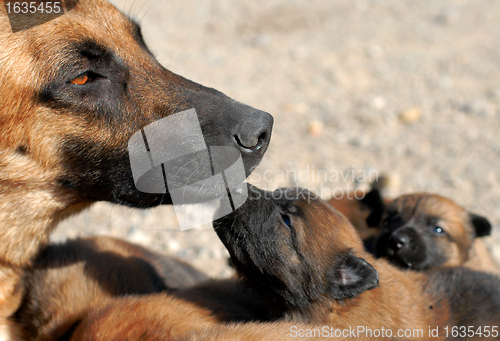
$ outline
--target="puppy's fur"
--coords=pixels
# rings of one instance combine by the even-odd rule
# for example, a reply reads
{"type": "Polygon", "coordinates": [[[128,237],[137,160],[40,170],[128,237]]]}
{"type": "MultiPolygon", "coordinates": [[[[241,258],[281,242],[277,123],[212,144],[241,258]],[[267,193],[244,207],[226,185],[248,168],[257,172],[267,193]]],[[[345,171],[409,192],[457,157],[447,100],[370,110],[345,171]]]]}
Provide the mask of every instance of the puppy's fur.
{"type": "Polygon", "coordinates": [[[183,262],[153,253],[133,244],[107,237],[71,240],[63,244],[48,245],[38,256],[31,271],[26,276],[27,287],[21,307],[11,319],[22,339],[37,340],[69,339],[74,340],[201,340],[263,340],[266,336],[274,340],[294,340],[289,337],[291,325],[259,324],[250,322],[269,319],[267,309],[259,300],[257,295],[244,287],[235,279],[212,281],[207,280],[206,276],[183,262]],[[236,324],[235,322],[249,322],[245,324],[236,324]]]}
{"type": "MultiPolygon", "coordinates": [[[[152,295],[148,297],[132,297],[120,299],[101,309],[95,310],[79,325],[70,340],[74,341],[109,340],[132,340],[153,341],[176,340],[193,341],[200,340],[223,341],[259,341],[263,340],[290,341],[298,339],[290,336],[292,327],[305,329],[314,327],[304,325],[288,323],[239,323],[221,324],[216,312],[212,309],[206,309],[188,301],[178,299],[170,295],[152,295]]],[[[317,337],[308,339],[321,340],[320,333],[317,337]]]]}
{"type": "Polygon", "coordinates": [[[232,260],[241,277],[269,303],[275,318],[327,323],[335,327],[364,326],[373,329],[384,327],[395,331],[399,329],[420,329],[424,332],[423,339],[429,339],[428,329],[438,327],[442,331],[444,326],[496,326],[500,320],[500,280],[495,276],[461,268],[437,270],[429,273],[410,272],[398,269],[383,259],[376,259],[364,250],[362,242],[353,226],[341,215],[324,202],[310,196],[306,191],[294,189],[280,190],[273,193],[264,192],[251,187],[250,196],[244,206],[214,224],[217,233],[231,254],[232,260]]]}
{"type": "Polygon", "coordinates": [[[499,274],[498,268],[481,240],[475,238],[489,235],[491,231],[491,225],[487,219],[476,214],[470,213],[450,199],[434,194],[418,193],[398,197],[385,207],[380,226],[380,231],[375,243],[375,256],[388,258],[393,264],[401,267],[422,270],[445,266],[465,266],[475,270],[487,271],[499,274]]]}
{"type": "Polygon", "coordinates": [[[127,148],[129,138],[146,125],[183,110],[195,108],[207,145],[230,146],[240,150],[247,173],[259,162],[266,149],[270,138],[272,119],[270,115],[234,101],[216,90],[194,83],[163,68],[147,48],[138,26],[105,0],[81,0],[70,11],[48,22],[13,34],[5,6],[0,4],[0,189],[0,318],[10,315],[17,307],[22,293],[19,281],[24,267],[28,266],[40,247],[46,243],[50,232],[62,218],[79,211],[93,202],[103,200],[135,207],[149,207],[172,202],[169,194],[149,194],[138,191],[134,185],[127,148]]]}
{"type": "Polygon", "coordinates": [[[151,252],[139,246],[108,237],[71,240],[63,244],[49,245],[40,253],[32,268],[26,275],[26,291],[22,305],[12,319],[22,332],[23,339],[36,340],[59,339],[72,331],[86,313],[96,306],[108,305],[114,298],[129,295],[157,293],[181,287],[185,287],[200,283],[208,279],[206,275],[183,262],[172,258],[151,252]]]}

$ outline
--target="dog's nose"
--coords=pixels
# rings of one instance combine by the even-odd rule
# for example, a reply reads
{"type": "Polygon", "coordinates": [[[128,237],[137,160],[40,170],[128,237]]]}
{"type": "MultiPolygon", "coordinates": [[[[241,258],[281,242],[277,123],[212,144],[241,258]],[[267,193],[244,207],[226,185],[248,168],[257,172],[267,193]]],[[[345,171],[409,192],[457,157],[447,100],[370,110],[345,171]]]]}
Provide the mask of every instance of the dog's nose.
{"type": "Polygon", "coordinates": [[[397,249],[401,249],[405,247],[409,242],[409,237],[403,234],[393,234],[391,237],[392,242],[393,242],[397,249]]]}
{"type": "Polygon", "coordinates": [[[257,110],[254,110],[247,116],[245,118],[237,128],[234,137],[241,150],[248,152],[262,151],[266,150],[270,140],[273,123],[273,117],[269,114],[265,112],[257,110]]]}

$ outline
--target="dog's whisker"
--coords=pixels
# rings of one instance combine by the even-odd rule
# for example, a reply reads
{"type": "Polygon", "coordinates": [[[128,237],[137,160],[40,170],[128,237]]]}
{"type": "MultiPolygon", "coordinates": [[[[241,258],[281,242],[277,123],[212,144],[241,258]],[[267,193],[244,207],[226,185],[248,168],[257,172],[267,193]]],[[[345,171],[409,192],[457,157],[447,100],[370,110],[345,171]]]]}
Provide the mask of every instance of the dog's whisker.
{"type": "Polygon", "coordinates": [[[196,162],[197,161],[196,158],[194,158],[192,159],[184,164],[184,165],[181,166],[173,176],[174,177],[181,172],[182,169],[188,165],[193,162],[196,162]]]}
{"type": "MultiPolygon", "coordinates": [[[[182,202],[184,202],[184,200],[187,188],[190,181],[191,177],[195,175],[197,171],[203,168],[203,166],[201,166],[196,169],[193,170],[188,178],[187,177],[184,183],[183,190],[182,202]]],[[[205,181],[204,185],[206,183],[205,181]]]]}
{"type": "Polygon", "coordinates": [[[143,4],[139,10],[140,13],[142,11],[144,7],[146,7],[145,11],[143,13],[141,18],[137,20],[141,23],[142,23],[144,19],[149,12],[152,7],[153,4],[155,0],[146,0],[143,4]]]}

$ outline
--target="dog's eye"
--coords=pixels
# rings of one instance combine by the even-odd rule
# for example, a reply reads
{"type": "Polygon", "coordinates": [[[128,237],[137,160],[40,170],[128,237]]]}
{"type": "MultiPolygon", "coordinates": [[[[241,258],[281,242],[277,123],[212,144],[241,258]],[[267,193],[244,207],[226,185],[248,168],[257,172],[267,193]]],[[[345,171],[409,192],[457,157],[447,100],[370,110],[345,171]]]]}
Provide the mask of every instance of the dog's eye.
{"type": "Polygon", "coordinates": [[[72,84],[79,85],[83,85],[87,83],[89,79],[88,75],[84,74],[83,74],[76,77],[69,82],[72,84]]]}
{"type": "Polygon", "coordinates": [[[103,78],[101,76],[95,73],[91,72],[86,72],[81,74],[69,81],[69,83],[76,85],[84,85],[90,82],[94,81],[99,78],[103,78]]]}
{"type": "Polygon", "coordinates": [[[437,226],[433,226],[432,228],[431,226],[431,230],[435,235],[440,236],[445,236],[446,234],[446,232],[441,227],[437,226]]]}
{"type": "Polygon", "coordinates": [[[291,225],[291,221],[290,216],[285,214],[281,214],[282,219],[285,224],[286,225],[290,228],[292,227],[291,225]]]}

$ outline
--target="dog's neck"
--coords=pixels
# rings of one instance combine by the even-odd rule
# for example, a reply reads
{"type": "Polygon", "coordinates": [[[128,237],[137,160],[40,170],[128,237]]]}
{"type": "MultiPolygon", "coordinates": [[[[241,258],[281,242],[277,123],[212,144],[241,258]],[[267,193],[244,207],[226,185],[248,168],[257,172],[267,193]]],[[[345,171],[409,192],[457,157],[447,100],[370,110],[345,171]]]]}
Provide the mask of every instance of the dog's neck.
{"type": "Polygon", "coordinates": [[[35,151],[27,152],[23,150],[12,150],[6,147],[6,142],[2,141],[3,145],[0,149],[0,238],[2,245],[0,252],[0,262],[2,266],[22,268],[27,267],[37,253],[41,246],[47,242],[49,234],[63,217],[81,208],[74,196],[59,186],[56,179],[60,173],[59,163],[50,163],[35,151]]]}
{"type": "Polygon", "coordinates": [[[21,301],[24,289],[22,279],[26,268],[30,266],[31,262],[43,245],[47,243],[49,234],[61,219],[75,211],[81,210],[86,204],[74,205],[66,208],[53,192],[35,187],[23,186],[13,181],[0,179],[0,239],[3,243],[0,249],[0,328],[4,321],[2,319],[8,317],[16,310],[21,301]],[[21,233],[22,230],[28,230],[29,234],[21,233]]]}
{"type": "Polygon", "coordinates": [[[0,239],[4,245],[0,250],[0,264],[10,267],[18,267],[23,268],[29,265],[31,261],[36,255],[41,246],[47,243],[49,235],[61,219],[84,208],[89,203],[67,206],[68,201],[63,201],[60,194],[48,189],[44,189],[39,186],[32,186],[21,184],[8,180],[0,180],[0,239]],[[29,234],[20,232],[28,230],[29,234]]]}

